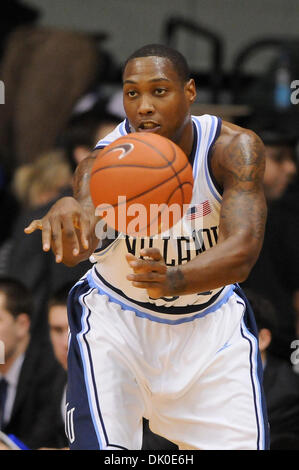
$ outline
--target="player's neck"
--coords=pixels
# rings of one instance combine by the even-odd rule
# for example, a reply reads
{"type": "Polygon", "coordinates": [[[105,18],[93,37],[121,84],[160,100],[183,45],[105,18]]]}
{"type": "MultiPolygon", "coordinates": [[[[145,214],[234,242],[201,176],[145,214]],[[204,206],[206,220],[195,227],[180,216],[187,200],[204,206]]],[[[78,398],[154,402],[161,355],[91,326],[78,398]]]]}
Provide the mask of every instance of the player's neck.
{"type": "Polygon", "coordinates": [[[193,129],[193,125],[191,117],[190,116],[190,120],[187,123],[182,134],[181,138],[178,143],[178,144],[187,156],[189,157],[191,154],[193,146],[194,134],[193,129]]]}

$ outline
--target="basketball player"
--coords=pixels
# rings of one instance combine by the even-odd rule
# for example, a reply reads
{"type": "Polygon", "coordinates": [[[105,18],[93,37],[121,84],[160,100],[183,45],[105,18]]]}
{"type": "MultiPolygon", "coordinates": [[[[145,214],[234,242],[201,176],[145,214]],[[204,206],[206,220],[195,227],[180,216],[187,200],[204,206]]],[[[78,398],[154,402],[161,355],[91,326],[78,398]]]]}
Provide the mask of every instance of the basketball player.
{"type": "Polygon", "coordinates": [[[142,48],[128,58],[123,70],[123,99],[127,118],[97,144],[94,155],[117,138],[132,131],[153,132],[169,138],[184,150],[193,168],[194,188],[190,209],[185,216],[181,236],[172,239],[167,232],[157,239],[135,238],[119,236],[98,248],[99,241],[95,235],[96,216],[89,192],[89,178],[94,156],[86,158],[77,169],[74,185],[74,197],[59,199],[43,219],[33,221],[25,231],[42,230],[43,250],[52,248],[58,261],[71,266],[92,255],[94,266],[71,290],[68,303],[70,332],[68,368],[69,372],[66,412],[71,449],[140,449],[142,441],[142,415],[149,420],[152,431],[172,441],[182,449],[268,449],[268,428],[262,384],[262,374],[255,321],[249,305],[237,283],[246,278],[257,259],[262,245],[266,215],[266,206],[263,191],[264,147],[259,137],[252,132],[209,115],[191,116],[190,108],[196,97],[196,88],[183,55],[162,45],[150,45],[142,48]]]}

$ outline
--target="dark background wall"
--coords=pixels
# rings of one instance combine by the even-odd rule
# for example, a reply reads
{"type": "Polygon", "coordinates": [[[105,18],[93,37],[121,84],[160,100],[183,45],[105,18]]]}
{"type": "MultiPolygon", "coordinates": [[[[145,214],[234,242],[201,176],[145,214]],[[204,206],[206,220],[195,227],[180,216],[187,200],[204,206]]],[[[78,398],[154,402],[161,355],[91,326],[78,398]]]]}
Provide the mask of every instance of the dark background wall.
{"type": "MultiPolygon", "coordinates": [[[[105,47],[120,61],[138,47],[146,43],[159,41],[161,39],[165,22],[169,17],[174,15],[195,21],[212,30],[223,38],[225,48],[224,67],[229,68],[236,53],[249,42],[265,36],[282,36],[297,35],[299,31],[299,0],[293,0],[151,0],[147,2],[135,0],[23,0],[25,4],[37,7],[41,12],[39,24],[83,31],[100,32],[107,32],[109,36],[105,43],[105,47]]],[[[207,45],[182,31],[178,37],[178,43],[181,50],[187,57],[193,67],[207,67],[209,62],[209,49],[207,45]]],[[[255,71],[262,67],[265,60],[263,56],[253,61],[252,67],[255,71]]]]}

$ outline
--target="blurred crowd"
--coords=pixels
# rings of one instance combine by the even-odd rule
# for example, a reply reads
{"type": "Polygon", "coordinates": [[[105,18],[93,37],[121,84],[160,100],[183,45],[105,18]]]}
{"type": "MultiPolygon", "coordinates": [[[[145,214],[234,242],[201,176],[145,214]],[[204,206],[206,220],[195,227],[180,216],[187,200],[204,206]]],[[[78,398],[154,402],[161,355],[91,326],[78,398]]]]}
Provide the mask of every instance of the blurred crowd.
{"type": "MultiPolygon", "coordinates": [[[[22,13],[23,22],[2,26],[0,50],[0,78],[5,84],[5,104],[0,107],[0,340],[4,343],[5,361],[0,361],[0,431],[30,449],[54,448],[65,449],[68,445],[65,437],[64,400],[67,377],[67,296],[71,286],[90,268],[89,260],[73,268],[55,263],[54,254],[42,252],[40,232],[25,236],[24,229],[33,219],[42,217],[57,198],[72,193],[72,177],[77,164],[84,159],[99,139],[108,134],[124,117],[119,94],[113,90],[108,96],[101,88],[101,78],[104,74],[98,44],[81,34],[39,28],[34,24],[39,14],[32,9],[22,13]]],[[[255,312],[260,335],[260,347],[264,368],[264,381],[271,432],[271,449],[299,449],[299,355],[294,354],[299,336],[299,219],[298,134],[286,132],[279,121],[265,127],[263,119],[252,119],[247,126],[259,134],[266,146],[265,194],[268,204],[268,218],[264,243],[260,257],[243,287],[255,312]]],[[[144,421],[144,449],[175,449],[173,444],[149,432],[148,423],[144,421]]],[[[1,441],[0,432],[0,449],[8,445],[1,441]]]]}

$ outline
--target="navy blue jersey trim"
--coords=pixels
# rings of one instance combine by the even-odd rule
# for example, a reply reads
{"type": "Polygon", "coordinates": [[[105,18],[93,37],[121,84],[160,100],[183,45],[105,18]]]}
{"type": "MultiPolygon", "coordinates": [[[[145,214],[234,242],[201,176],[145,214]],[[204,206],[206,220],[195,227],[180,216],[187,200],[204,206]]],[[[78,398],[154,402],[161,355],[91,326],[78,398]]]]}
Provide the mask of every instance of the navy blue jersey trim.
{"type": "Polygon", "coordinates": [[[90,353],[87,349],[87,358],[82,351],[82,344],[86,339],[82,336],[82,342],[79,341],[78,336],[83,331],[82,318],[85,304],[80,302],[92,291],[86,279],[83,282],[74,286],[70,292],[68,299],[68,317],[70,329],[70,339],[68,357],[68,376],[67,399],[76,409],[80,403],[80,419],[74,418],[75,435],[78,437],[72,442],[68,442],[71,450],[75,450],[84,448],[89,449],[101,449],[102,441],[99,437],[92,418],[93,413],[90,407],[89,396],[89,388],[85,376],[86,359],[87,361],[90,353]]]}
{"type": "Polygon", "coordinates": [[[104,450],[109,450],[109,446],[110,447],[113,449],[128,450],[129,450],[128,448],[118,445],[110,443],[111,444],[108,444],[106,449],[104,450]]]}
{"type": "Polygon", "coordinates": [[[253,376],[253,368],[252,357],[253,353],[251,341],[244,335],[243,331],[242,326],[240,328],[241,334],[244,339],[248,341],[250,349],[249,357],[250,367],[250,376],[254,399],[254,406],[256,419],[257,427],[257,450],[260,450],[259,442],[260,438],[260,429],[258,417],[257,406],[257,399],[253,376]]]}
{"type": "MultiPolygon", "coordinates": [[[[109,441],[108,434],[104,423],[104,419],[102,415],[95,375],[94,364],[88,339],[88,335],[90,331],[90,321],[91,311],[86,304],[85,299],[93,289],[89,285],[87,280],[85,279],[83,283],[79,285],[77,289],[72,292],[72,297],[69,298],[70,305],[76,305],[80,312],[77,319],[77,326],[74,325],[72,321],[70,322],[72,342],[77,346],[76,350],[80,358],[81,366],[83,370],[88,366],[91,374],[91,381],[89,382],[85,379],[85,374],[82,375],[82,384],[85,389],[86,396],[88,403],[89,414],[90,418],[89,422],[94,432],[92,439],[96,438],[97,442],[96,446],[94,442],[92,449],[101,449],[109,447],[118,447],[121,449],[126,449],[110,442],[109,441]],[[96,412],[100,421],[101,430],[103,434],[104,442],[103,442],[99,435],[92,417],[96,412]],[[93,390],[95,401],[95,408],[92,408],[88,398],[90,389],[93,390]],[[80,334],[86,346],[86,355],[82,350],[78,336],[80,334]],[[82,318],[84,318],[86,329],[82,322],[82,318]]],[[[75,442],[74,449],[84,444],[84,442],[79,443],[75,442]]],[[[87,437],[82,435],[81,439],[85,439],[87,437]]],[[[72,393],[75,394],[77,390],[73,390],[72,393]]],[[[69,375],[71,372],[71,367],[69,370],[69,375]]],[[[76,428],[79,424],[79,420],[76,426],[76,428]]],[[[71,352],[74,356],[74,351],[71,352]]]]}
{"type": "Polygon", "coordinates": [[[217,126],[215,135],[213,141],[212,141],[208,151],[207,160],[208,168],[211,179],[215,187],[221,196],[222,196],[223,192],[223,188],[221,188],[213,174],[211,165],[212,153],[212,149],[221,132],[222,121],[220,117],[217,117],[218,123],[217,121],[217,126]]]}
{"type": "Polygon", "coordinates": [[[130,124],[129,125],[129,121],[126,117],[125,122],[125,129],[128,134],[131,133],[130,124]]]}
{"type": "Polygon", "coordinates": [[[95,268],[94,270],[97,276],[103,284],[123,298],[136,305],[158,313],[165,314],[178,314],[182,315],[186,314],[199,312],[203,310],[208,307],[215,302],[222,292],[224,287],[217,293],[207,302],[202,304],[174,307],[158,306],[149,302],[143,302],[137,301],[127,296],[119,289],[113,286],[104,279],[95,268]]]}
{"type": "Polygon", "coordinates": [[[194,162],[197,148],[198,138],[198,134],[196,125],[193,120],[192,122],[193,126],[193,140],[192,149],[188,159],[192,167],[193,167],[194,162]]]}
{"type": "MultiPolygon", "coordinates": [[[[242,305],[245,304],[244,321],[246,328],[250,334],[256,338],[257,346],[258,349],[258,330],[255,319],[253,310],[244,292],[241,287],[237,284],[235,284],[234,292],[243,300],[242,305]]],[[[258,381],[260,385],[261,397],[262,414],[263,418],[264,440],[264,445],[266,450],[268,450],[270,445],[270,439],[268,425],[268,418],[267,407],[264,394],[263,387],[263,368],[261,358],[258,351],[257,360],[257,375],[258,381]]],[[[257,407],[257,399],[253,376],[253,350],[251,340],[245,335],[241,325],[241,336],[249,342],[250,346],[250,373],[252,385],[254,396],[254,402],[258,433],[257,442],[257,448],[259,451],[259,443],[261,430],[260,429],[260,423],[258,418],[257,407]]],[[[241,304],[241,302],[237,302],[241,304]]]]}
{"type": "Polygon", "coordinates": [[[94,251],[95,254],[100,253],[108,248],[111,244],[115,242],[118,237],[119,233],[120,232],[115,231],[115,238],[104,238],[99,240],[99,242],[101,242],[100,246],[97,247],[94,251]]]}
{"type": "MultiPolygon", "coordinates": [[[[88,307],[88,314],[86,318],[86,322],[88,326],[88,328],[86,332],[82,335],[83,338],[87,348],[90,367],[92,381],[94,392],[97,410],[100,421],[101,421],[103,433],[106,441],[106,446],[109,445],[109,442],[104,422],[100,408],[98,393],[95,377],[94,367],[91,354],[90,346],[87,340],[86,335],[89,333],[90,329],[90,325],[89,318],[91,314],[91,311],[88,307]]],[[[88,295],[88,293],[83,297],[82,302],[86,305],[84,301],[86,296],[88,295]]]]}

